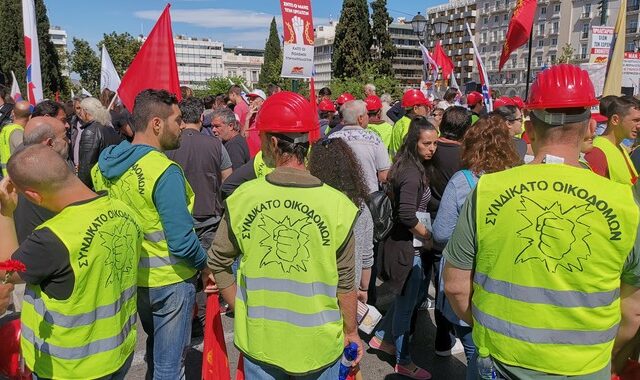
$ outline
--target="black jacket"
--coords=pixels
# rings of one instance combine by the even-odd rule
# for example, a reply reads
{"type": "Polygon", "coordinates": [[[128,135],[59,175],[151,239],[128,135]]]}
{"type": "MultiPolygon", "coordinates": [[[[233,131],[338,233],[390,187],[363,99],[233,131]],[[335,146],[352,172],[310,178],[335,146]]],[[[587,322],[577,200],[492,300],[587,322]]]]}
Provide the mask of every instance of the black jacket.
{"type": "Polygon", "coordinates": [[[78,176],[83,183],[92,189],[93,187],[91,176],[91,170],[98,161],[99,154],[107,147],[111,145],[118,145],[122,140],[116,131],[110,126],[105,126],[96,121],[90,121],[81,127],[83,130],[79,143],[79,151],[78,176]]]}

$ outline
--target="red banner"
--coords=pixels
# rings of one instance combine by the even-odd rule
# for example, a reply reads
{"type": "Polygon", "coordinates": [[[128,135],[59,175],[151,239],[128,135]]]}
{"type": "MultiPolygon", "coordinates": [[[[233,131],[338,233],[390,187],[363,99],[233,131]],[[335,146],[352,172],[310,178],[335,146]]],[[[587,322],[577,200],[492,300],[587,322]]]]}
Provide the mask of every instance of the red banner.
{"type": "Polygon", "coordinates": [[[218,298],[218,294],[210,294],[207,298],[203,354],[202,377],[205,380],[230,380],[230,373],[222,323],[220,313],[220,306],[218,298]]]}
{"type": "Polygon", "coordinates": [[[282,77],[301,78],[310,78],[313,73],[314,43],[314,33],[311,0],[280,0],[281,6],[284,35],[284,48],[282,72],[282,77]]]}

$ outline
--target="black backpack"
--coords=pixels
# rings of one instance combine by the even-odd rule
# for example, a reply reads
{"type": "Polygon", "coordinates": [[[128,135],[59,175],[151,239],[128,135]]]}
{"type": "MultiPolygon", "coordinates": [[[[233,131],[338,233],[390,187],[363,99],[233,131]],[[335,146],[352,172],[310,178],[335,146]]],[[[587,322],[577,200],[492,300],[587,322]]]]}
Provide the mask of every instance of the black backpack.
{"type": "Polygon", "coordinates": [[[385,191],[379,190],[370,194],[367,202],[367,206],[371,213],[374,225],[374,242],[382,242],[389,234],[394,224],[393,219],[393,206],[391,201],[385,191]]]}

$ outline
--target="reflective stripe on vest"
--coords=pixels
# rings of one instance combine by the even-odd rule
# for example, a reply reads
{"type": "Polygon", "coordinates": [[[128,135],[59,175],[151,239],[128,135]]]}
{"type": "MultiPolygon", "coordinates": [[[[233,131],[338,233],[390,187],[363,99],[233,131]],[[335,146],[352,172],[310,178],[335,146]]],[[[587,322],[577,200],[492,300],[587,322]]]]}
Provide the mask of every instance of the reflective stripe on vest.
{"type": "Polygon", "coordinates": [[[534,304],[536,303],[541,304],[552,305],[560,307],[588,307],[593,308],[610,305],[618,299],[620,294],[620,288],[608,291],[590,293],[570,290],[563,291],[547,289],[542,287],[535,287],[523,286],[503,281],[492,279],[488,276],[479,272],[475,272],[474,277],[474,282],[480,286],[486,291],[506,297],[511,299],[534,304]]]}
{"type": "Polygon", "coordinates": [[[607,161],[609,178],[612,180],[623,184],[632,185],[636,182],[638,175],[626,150],[622,146],[617,146],[605,137],[597,136],[593,141],[593,146],[600,149],[605,154],[607,161]]]}
{"type": "Polygon", "coordinates": [[[481,311],[476,307],[472,307],[473,318],[484,327],[511,338],[535,344],[551,344],[574,345],[596,345],[610,342],[615,338],[618,330],[617,324],[606,330],[602,331],[589,331],[563,330],[527,327],[497,318],[481,311]]]}
{"type": "Polygon", "coordinates": [[[94,341],[82,346],[74,347],[64,347],[51,344],[42,339],[35,336],[34,332],[23,323],[21,327],[21,336],[36,347],[38,351],[60,359],[69,360],[75,360],[87,358],[89,356],[105,352],[110,351],[122,345],[136,323],[137,319],[137,314],[132,314],[120,333],[112,337],[94,341]]]}
{"type": "Polygon", "coordinates": [[[475,260],[472,304],[474,344],[479,347],[486,347],[497,362],[561,376],[576,376],[592,374],[605,368],[611,360],[611,354],[620,319],[620,280],[624,265],[636,240],[640,216],[631,186],[616,183],[582,168],[551,164],[532,164],[482,176],[476,186],[475,220],[477,249],[475,260]]]}
{"type": "Polygon", "coordinates": [[[90,312],[74,315],[66,315],[58,312],[47,310],[46,306],[43,300],[35,294],[31,288],[25,288],[24,301],[33,305],[36,312],[47,322],[51,324],[67,328],[71,328],[93,324],[96,320],[109,318],[115,316],[121,309],[124,304],[136,295],[137,286],[132,286],[124,291],[119,299],[111,304],[101,306],[90,312]]]}
{"type": "Polygon", "coordinates": [[[71,379],[102,378],[118,370],[135,349],[136,333],[136,296],[137,268],[142,242],[142,229],[133,210],[121,201],[103,195],[83,203],[66,206],[61,212],[38,227],[35,231],[47,229],[66,247],[70,266],[74,276],[72,293],[62,300],[53,298],[38,285],[27,285],[21,317],[22,328],[21,349],[26,365],[41,378],[66,378],[71,379]]]}
{"type": "Polygon", "coordinates": [[[325,184],[309,187],[282,186],[271,184],[263,177],[245,183],[227,199],[229,227],[243,255],[238,272],[238,290],[236,296],[234,330],[234,344],[248,357],[280,368],[293,375],[310,373],[326,367],[339,359],[343,349],[343,324],[337,297],[338,275],[336,264],[336,254],[346,242],[358,212],[354,204],[341,193],[325,184]]]}
{"type": "MultiPolygon", "coordinates": [[[[194,276],[197,271],[188,262],[171,255],[159,214],[153,200],[153,191],[157,182],[166,170],[172,165],[180,167],[159,151],[154,150],[149,152],[141,158],[119,177],[110,180],[105,178],[97,164],[92,171],[92,177],[95,188],[99,190],[107,190],[110,196],[120,199],[131,206],[138,214],[143,227],[144,235],[143,248],[138,267],[138,286],[145,287],[157,287],[177,283],[188,279],[194,276]]],[[[185,178],[186,207],[191,211],[194,201],[194,194],[187,180],[185,178]]],[[[177,208],[181,206],[176,203],[177,208]]]]}

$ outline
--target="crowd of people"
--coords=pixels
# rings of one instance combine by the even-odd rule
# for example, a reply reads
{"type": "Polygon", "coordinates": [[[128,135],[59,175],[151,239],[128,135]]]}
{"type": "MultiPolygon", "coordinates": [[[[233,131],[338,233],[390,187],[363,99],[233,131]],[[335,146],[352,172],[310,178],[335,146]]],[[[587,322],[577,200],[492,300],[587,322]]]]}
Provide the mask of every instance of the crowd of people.
{"type": "Polygon", "coordinates": [[[185,354],[192,336],[204,334],[206,297],[221,297],[221,312],[234,317],[234,345],[242,352],[246,379],[337,379],[344,347],[353,342],[358,348],[354,371],[367,346],[395,359],[394,373],[413,379],[431,379],[430,371],[417,365],[411,343],[417,329],[416,316],[430,308],[429,288],[434,290],[435,355],[448,357],[458,344],[467,358],[467,380],[485,376],[487,368],[478,368],[478,357],[490,358],[496,379],[608,379],[636,358],[640,347],[640,248],[638,194],[640,99],[629,96],[597,97],[587,73],[575,66],[558,64],[538,74],[526,102],[518,97],[494,97],[492,111],[481,93],[450,88],[442,95],[408,88],[397,102],[368,83],[361,94],[334,94],[326,87],[317,93],[317,104],[275,85],[245,93],[240,86],[231,86],[226,94],[199,98],[183,87],[181,102],[168,91],[148,89],[137,95],[132,111],[116,104],[113,91],[104,90],[100,98],[78,97],[64,104],[46,99],[33,107],[26,101],[13,101],[0,86],[0,159],[3,179],[0,184],[0,260],[17,259],[27,267],[0,286],[0,313],[21,311],[21,349],[24,362],[35,378],[124,378],[132,363],[138,317],[146,334],[147,379],[179,379],[185,376],[185,354]],[[358,305],[378,305],[377,287],[383,282],[394,298],[370,336],[358,332],[358,305]]]}

